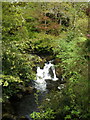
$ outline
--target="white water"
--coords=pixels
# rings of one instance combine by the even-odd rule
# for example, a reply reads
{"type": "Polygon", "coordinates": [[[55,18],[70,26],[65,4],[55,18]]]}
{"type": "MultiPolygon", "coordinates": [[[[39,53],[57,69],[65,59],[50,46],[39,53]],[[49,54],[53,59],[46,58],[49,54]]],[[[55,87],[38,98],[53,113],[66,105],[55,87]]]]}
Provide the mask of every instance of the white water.
{"type": "Polygon", "coordinates": [[[53,64],[52,65],[51,60],[49,63],[45,63],[45,65],[43,69],[42,69],[39,67],[37,67],[37,72],[36,76],[37,78],[35,82],[35,88],[38,90],[42,91],[46,91],[46,86],[47,84],[45,80],[49,80],[47,79],[54,81],[58,80],[58,78],[56,76],[55,72],[55,68],[53,64]],[[51,72],[50,73],[50,71],[51,71],[51,72]]]}

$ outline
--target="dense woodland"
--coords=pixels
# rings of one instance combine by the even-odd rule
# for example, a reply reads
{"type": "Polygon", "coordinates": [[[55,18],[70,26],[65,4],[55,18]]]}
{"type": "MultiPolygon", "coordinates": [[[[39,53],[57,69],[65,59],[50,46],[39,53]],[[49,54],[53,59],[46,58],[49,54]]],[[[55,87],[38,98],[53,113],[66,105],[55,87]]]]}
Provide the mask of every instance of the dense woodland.
{"type": "MultiPolygon", "coordinates": [[[[87,36],[88,32],[88,19],[90,14],[90,10],[88,8],[88,3],[78,2],[77,3],[73,2],[51,3],[53,2],[16,2],[12,3],[8,2],[3,2],[2,5],[2,60],[3,68],[2,66],[3,74],[2,84],[3,88],[3,120],[19,120],[19,119],[14,113],[10,106],[14,102],[18,100],[23,99],[23,96],[27,94],[32,94],[33,90],[32,84],[33,80],[36,80],[36,67],[39,66],[43,67],[43,64],[48,61],[54,59],[54,62],[57,76],[64,79],[65,88],[61,90],[54,88],[50,89],[50,92],[46,96],[46,97],[38,107],[39,111],[35,111],[29,114],[33,120],[90,120],[89,102],[88,98],[89,94],[88,89],[88,67],[90,52],[90,41],[87,36]]],[[[35,91],[36,101],[38,105],[38,92],[35,91]]],[[[20,120],[27,120],[23,116],[20,120]]]]}

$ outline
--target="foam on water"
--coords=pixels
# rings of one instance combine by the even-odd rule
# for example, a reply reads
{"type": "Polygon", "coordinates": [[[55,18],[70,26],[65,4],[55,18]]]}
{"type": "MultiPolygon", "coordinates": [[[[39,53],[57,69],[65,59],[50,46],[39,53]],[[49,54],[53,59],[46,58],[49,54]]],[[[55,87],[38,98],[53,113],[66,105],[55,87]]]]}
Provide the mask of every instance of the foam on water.
{"type": "Polygon", "coordinates": [[[47,64],[46,62],[45,65],[43,69],[42,69],[39,67],[37,67],[37,71],[36,78],[37,78],[35,82],[35,88],[38,90],[42,91],[46,91],[46,86],[47,84],[45,80],[49,80],[47,79],[54,81],[58,80],[58,78],[56,76],[55,72],[55,68],[53,64],[52,64],[50,60],[47,64]],[[50,72],[51,70],[51,74],[50,72]]]}

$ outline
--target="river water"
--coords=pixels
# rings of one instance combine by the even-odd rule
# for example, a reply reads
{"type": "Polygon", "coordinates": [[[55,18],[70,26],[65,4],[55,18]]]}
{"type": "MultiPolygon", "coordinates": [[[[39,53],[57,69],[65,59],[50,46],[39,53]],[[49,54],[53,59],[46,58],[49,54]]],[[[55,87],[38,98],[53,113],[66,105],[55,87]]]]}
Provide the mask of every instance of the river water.
{"type": "MultiPolygon", "coordinates": [[[[39,66],[37,67],[36,80],[34,82],[34,87],[39,91],[38,96],[39,102],[42,100],[47,93],[47,86],[48,82],[46,81],[50,80],[53,81],[57,81],[58,79],[56,76],[54,64],[52,64],[52,61],[50,61],[46,63],[45,64],[43,68],[42,70],[39,66]]],[[[35,93],[33,93],[28,95],[27,95],[23,97],[20,101],[14,104],[15,107],[14,108],[15,111],[18,116],[24,116],[28,115],[34,111],[38,111],[38,106],[35,101],[36,101],[35,93]]]]}
{"type": "Polygon", "coordinates": [[[47,85],[46,80],[48,80],[57,81],[58,79],[56,76],[55,72],[55,68],[53,64],[52,65],[52,61],[47,62],[49,63],[45,63],[45,65],[43,69],[42,69],[39,67],[37,67],[37,72],[36,76],[37,78],[35,82],[35,88],[38,90],[43,91],[41,92],[46,91],[46,87],[47,85]]]}

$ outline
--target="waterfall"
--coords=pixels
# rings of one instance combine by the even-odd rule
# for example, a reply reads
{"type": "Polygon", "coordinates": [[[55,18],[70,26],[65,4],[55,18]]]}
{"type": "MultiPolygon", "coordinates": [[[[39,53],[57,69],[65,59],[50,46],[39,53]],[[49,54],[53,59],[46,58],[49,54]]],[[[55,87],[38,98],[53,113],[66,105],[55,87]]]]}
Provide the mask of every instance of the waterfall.
{"type": "Polygon", "coordinates": [[[45,65],[43,69],[42,69],[39,67],[37,67],[37,71],[36,78],[37,78],[35,82],[35,88],[38,90],[42,91],[46,91],[46,87],[47,85],[46,80],[49,80],[47,79],[54,81],[58,80],[58,78],[56,76],[55,72],[55,68],[53,64],[52,64],[50,60],[47,64],[46,62],[45,65]]]}

